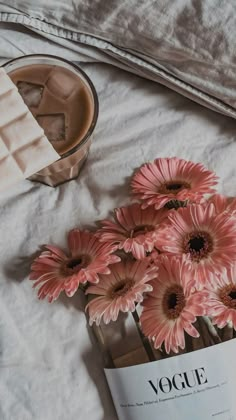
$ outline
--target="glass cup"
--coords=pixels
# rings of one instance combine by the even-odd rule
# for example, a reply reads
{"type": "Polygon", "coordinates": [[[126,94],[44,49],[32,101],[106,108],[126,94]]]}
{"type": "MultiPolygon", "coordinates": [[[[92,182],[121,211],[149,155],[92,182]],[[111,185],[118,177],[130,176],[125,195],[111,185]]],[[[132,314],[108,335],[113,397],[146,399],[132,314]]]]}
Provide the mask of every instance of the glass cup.
{"type": "MultiPolygon", "coordinates": [[[[66,74],[67,80],[71,73],[73,74],[73,79],[79,81],[77,86],[81,85],[88,96],[89,100],[89,115],[87,126],[83,127],[82,134],[76,144],[76,138],[72,142],[71,149],[68,145],[66,151],[60,150],[62,143],[56,145],[55,141],[51,141],[45,130],[45,132],[51,143],[60,155],[60,159],[43,169],[33,175],[28,179],[35,181],[54,187],[77,177],[81,169],[87,158],[92,140],[92,134],[96,125],[98,114],[98,99],[96,91],[92,82],[82,69],[76,65],[65,60],[51,55],[36,54],[19,57],[4,64],[5,70],[14,82],[13,74],[17,75],[18,69],[24,73],[24,69],[30,69],[30,73],[33,77],[33,72],[39,70],[39,66],[51,66],[53,71],[60,69],[66,74]]],[[[55,98],[55,108],[54,110],[53,101],[49,113],[45,112],[43,116],[44,121],[58,114],[58,105],[55,98]]],[[[76,83],[69,96],[60,101],[66,106],[66,101],[70,101],[76,90],[76,83]]],[[[74,106],[73,112],[70,116],[74,120],[69,120],[76,123],[76,119],[80,117],[74,106]]],[[[60,92],[60,98],[63,98],[63,84],[58,83],[56,86],[60,92]]],[[[35,105],[31,108],[30,104],[26,103],[34,116],[35,116],[37,108],[35,105]]],[[[40,118],[36,118],[39,124],[45,129],[41,122],[40,118]]],[[[34,86],[31,79],[28,86],[34,86]]],[[[54,93],[56,99],[55,84],[54,86],[54,93]]]]}

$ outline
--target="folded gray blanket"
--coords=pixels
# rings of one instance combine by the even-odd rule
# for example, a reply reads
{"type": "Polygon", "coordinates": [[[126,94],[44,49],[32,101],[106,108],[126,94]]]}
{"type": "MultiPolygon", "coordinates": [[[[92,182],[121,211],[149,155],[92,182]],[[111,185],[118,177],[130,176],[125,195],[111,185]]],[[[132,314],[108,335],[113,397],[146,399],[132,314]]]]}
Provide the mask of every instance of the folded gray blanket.
{"type": "Polygon", "coordinates": [[[72,42],[85,44],[105,52],[134,72],[164,84],[192,99],[220,112],[231,116],[236,117],[235,37],[236,17],[236,3],[232,0],[109,0],[37,0],[9,0],[0,2],[0,21],[21,23],[42,33],[56,35],[60,44],[60,39],[66,38],[72,42]]]}

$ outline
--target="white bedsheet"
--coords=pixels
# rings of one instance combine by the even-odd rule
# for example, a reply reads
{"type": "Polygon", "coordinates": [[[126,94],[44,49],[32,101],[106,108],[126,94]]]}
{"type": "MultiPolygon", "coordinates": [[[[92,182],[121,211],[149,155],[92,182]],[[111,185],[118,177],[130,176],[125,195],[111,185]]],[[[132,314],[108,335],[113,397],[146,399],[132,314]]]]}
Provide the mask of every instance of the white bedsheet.
{"type": "MultiPolygon", "coordinates": [[[[89,158],[78,179],[54,189],[40,184],[23,181],[13,188],[0,195],[1,228],[0,247],[0,420],[115,420],[116,417],[102,370],[102,360],[88,327],[83,312],[83,300],[79,294],[70,299],[63,296],[55,303],[39,302],[28,278],[30,264],[40,244],[53,243],[63,247],[66,243],[66,232],[73,227],[93,226],[95,220],[106,217],[113,208],[128,203],[129,179],[134,169],[145,162],[157,157],[175,156],[202,162],[209,168],[216,171],[222,180],[218,191],[236,196],[235,133],[236,120],[222,116],[204,108],[157,84],[138,77],[107,64],[83,61],[82,67],[92,79],[97,89],[100,103],[100,114],[89,158]]],[[[0,32],[0,48],[2,57],[14,56],[22,41],[14,35],[3,38],[4,30],[0,32]]],[[[55,54],[55,46],[48,41],[46,51],[55,54]]],[[[32,52],[32,45],[24,43],[24,53],[32,52]]]]}

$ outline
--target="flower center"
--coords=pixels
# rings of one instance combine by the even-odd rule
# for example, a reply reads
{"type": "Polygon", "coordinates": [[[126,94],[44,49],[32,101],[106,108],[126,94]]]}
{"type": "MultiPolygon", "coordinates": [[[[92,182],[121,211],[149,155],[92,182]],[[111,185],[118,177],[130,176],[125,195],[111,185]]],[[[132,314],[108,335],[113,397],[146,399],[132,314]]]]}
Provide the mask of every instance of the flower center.
{"type": "Polygon", "coordinates": [[[82,258],[77,258],[79,259],[74,259],[69,261],[67,264],[67,268],[72,269],[76,268],[76,267],[82,263],[82,258]]]}
{"type": "Polygon", "coordinates": [[[166,189],[171,191],[174,190],[179,190],[184,186],[180,183],[172,183],[174,184],[168,183],[170,184],[166,184],[166,189]]]}
{"type": "Polygon", "coordinates": [[[190,189],[191,187],[192,186],[188,183],[183,181],[174,180],[176,181],[172,181],[166,182],[167,183],[161,185],[159,189],[158,187],[158,193],[167,194],[171,193],[172,194],[176,195],[181,191],[184,189],[190,189]]]}
{"type": "Polygon", "coordinates": [[[74,274],[78,272],[83,268],[87,267],[91,261],[91,257],[88,255],[83,255],[83,254],[79,256],[74,258],[69,259],[62,268],[63,275],[70,275],[74,274]]]}
{"type": "Polygon", "coordinates": [[[232,284],[231,284],[222,288],[219,293],[219,296],[223,304],[227,307],[234,309],[236,309],[236,286],[232,284]]]}
{"type": "Polygon", "coordinates": [[[213,248],[213,242],[211,237],[207,232],[203,232],[199,231],[200,232],[193,232],[189,234],[184,238],[183,247],[184,252],[190,254],[191,259],[199,262],[201,259],[205,258],[212,252],[213,248]]]}
{"type": "Polygon", "coordinates": [[[167,202],[164,206],[166,208],[170,210],[173,209],[177,209],[183,207],[187,207],[188,203],[188,200],[183,201],[177,200],[171,200],[167,202]]]}
{"type": "Polygon", "coordinates": [[[162,303],[164,312],[169,319],[177,319],[181,313],[185,306],[185,298],[184,294],[183,289],[182,287],[178,285],[174,285],[167,289],[164,295],[162,303]]]}
{"type": "Polygon", "coordinates": [[[111,299],[112,299],[123,296],[133,287],[135,283],[134,280],[124,279],[114,285],[113,286],[110,291],[109,295],[111,299]]]}
{"type": "Polygon", "coordinates": [[[130,231],[129,236],[130,238],[134,238],[140,235],[140,234],[144,234],[148,232],[151,232],[153,230],[153,226],[149,225],[140,225],[138,226],[137,226],[133,229],[130,231]]]}
{"type": "Polygon", "coordinates": [[[236,300],[236,290],[233,290],[235,291],[231,291],[229,294],[229,296],[232,300],[236,300]]]}

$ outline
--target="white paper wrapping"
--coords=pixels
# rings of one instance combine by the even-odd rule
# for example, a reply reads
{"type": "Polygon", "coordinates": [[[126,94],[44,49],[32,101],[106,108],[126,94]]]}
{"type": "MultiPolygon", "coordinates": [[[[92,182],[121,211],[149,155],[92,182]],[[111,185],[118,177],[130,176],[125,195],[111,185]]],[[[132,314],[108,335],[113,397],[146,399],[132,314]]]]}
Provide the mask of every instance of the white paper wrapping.
{"type": "Polygon", "coordinates": [[[32,175],[36,172],[46,167],[60,158],[60,156],[52,146],[45,135],[43,130],[39,125],[25,104],[16,87],[3,68],[0,68],[0,191],[14,184],[19,181],[32,175]]]}
{"type": "Polygon", "coordinates": [[[119,419],[120,420],[173,420],[236,420],[236,401],[235,397],[236,381],[236,339],[218,345],[186,354],[158,361],[126,368],[112,369],[104,369],[119,419]]]}

